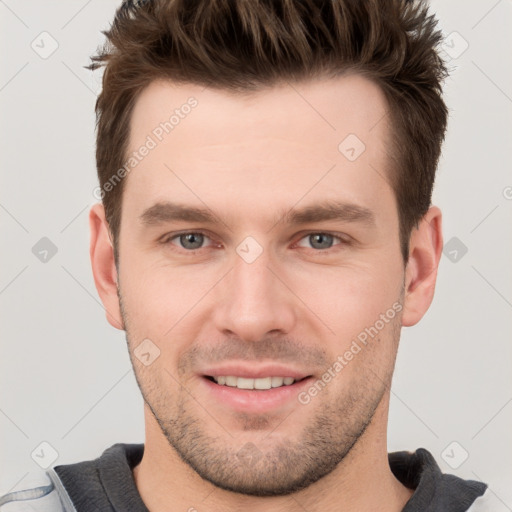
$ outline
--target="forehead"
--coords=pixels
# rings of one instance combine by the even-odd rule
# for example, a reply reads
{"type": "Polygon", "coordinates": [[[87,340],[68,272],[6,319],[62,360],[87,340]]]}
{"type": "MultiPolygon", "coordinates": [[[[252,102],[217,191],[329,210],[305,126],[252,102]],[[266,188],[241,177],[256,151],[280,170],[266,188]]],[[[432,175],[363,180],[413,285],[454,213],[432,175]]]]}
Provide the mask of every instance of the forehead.
{"type": "MultiPolygon", "coordinates": [[[[248,129],[256,133],[271,133],[293,123],[297,129],[290,136],[309,131],[324,132],[326,136],[336,134],[334,140],[343,135],[344,131],[351,130],[363,139],[369,140],[369,134],[386,114],[387,104],[383,93],[378,85],[363,76],[351,73],[337,78],[314,79],[301,82],[285,82],[256,91],[235,92],[208,88],[194,84],[178,84],[168,80],[156,80],[149,84],[138,96],[131,119],[131,143],[141,135],[151,133],[162,123],[171,119],[174,113],[175,117],[171,122],[174,140],[186,131],[181,122],[189,116],[191,120],[185,124],[194,126],[197,135],[209,138],[203,142],[223,141],[228,132],[235,128],[244,129],[238,134],[242,139],[248,129]],[[216,130],[207,131],[197,130],[202,124],[205,128],[216,126],[216,130]],[[193,102],[198,104],[189,109],[187,105],[193,102]]],[[[279,131],[281,137],[287,135],[279,131]]]]}
{"type": "Polygon", "coordinates": [[[237,197],[241,207],[250,208],[249,200],[253,203],[255,212],[264,213],[262,209],[275,205],[277,211],[295,203],[307,195],[311,198],[322,196],[327,199],[345,199],[369,205],[383,192],[393,195],[386,176],[388,160],[386,152],[389,131],[386,115],[387,104],[381,89],[374,83],[358,75],[349,75],[332,79],[318,79],[307,82],[282,84],[255,92],[240,94],[202,87],[194,84],[178,84],[168,81],[155,81],[142,91],[132,113],[127,157],[138,153],[137,160],[127,176],[123,204],[146,208],[159,201],[186,197],[189,204],[213,206],[234,205],[237,197]],[[152,149],[141,151],[144,145],[152,149]]]}

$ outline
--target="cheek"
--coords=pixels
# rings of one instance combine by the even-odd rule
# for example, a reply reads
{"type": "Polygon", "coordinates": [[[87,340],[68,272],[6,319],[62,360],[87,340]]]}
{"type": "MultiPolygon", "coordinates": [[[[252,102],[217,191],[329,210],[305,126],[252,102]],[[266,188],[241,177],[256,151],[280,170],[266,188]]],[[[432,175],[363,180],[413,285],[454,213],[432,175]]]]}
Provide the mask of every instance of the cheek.
{"type": "Polygon", "coordinates": [[[215,285],[221,274],[211,267],[179,268],[161,262],[149,263],[141,258],[127,258],[120,277],[124,308],[129,317],[130,327],[146,337],[152,335],[159,339],[165,337],[185,317],[189,320],[193,314],[195,308],[200,309],[200,302],[215,285]]]}
{"type": "Polygon", "coordinates": [[[333,396],[348,397],[347,392],[355,393],[354,388],[365,390],[370,397],[387,382],[388,376],[393,366],[400,330],[401,306],[398,274],[395,274],[395,282],[391,283],[385,274],[368,270],[347,272],[343,275],[333,276],[323,288],[312,296],[309,306],[331,330],[323,329],[326,335],[320,338],[326,346],[330,359],[327,365],[336,376],[330,389],[333,396]]]}
{"type": "MultiPolygon", "coordinates": [[[[381,247],[369,253],[342,265],[324,264],[283,262],[272,265],[281,278],[291,288],[281,296],[298,312],[298,329],[305,325],[312,325],[327,336],[332,335],[338,344],[348,343],[364,329],[374,324],[399,298],[401,281],[403,272],[396,254],[386,254],[387,247],[381,247]]],[[[139,336],[161,339],[174,329],[178,333],[182,324],[191,327],[195,316],[212,313],[211,308],[215,308],[215,296],[222,297],[229,301],[230,294],[221,279],[229,268],[221,260],[179,267],[168,263],[160,257],[152,258],[127,246],[124,250],[125,257],[120,272],[124,309],[129,316],[130,328],[137,331],[139,336]]]]}
{"type": "Polygon", "coordinates": [[[336,269],[318,266],[311,272],[304,272],[291,281],[294,285],[293,289],[309,309],[317,315],[324,325],[328,327],[327,331],[337,340],[338,345],[350,344],[350,341],[366,328],[372,326],[384,314],[396,304],[400,297],[400,274],[399,269],[392,270],[381,265],[371,265],[370,264],[336,269]]]}

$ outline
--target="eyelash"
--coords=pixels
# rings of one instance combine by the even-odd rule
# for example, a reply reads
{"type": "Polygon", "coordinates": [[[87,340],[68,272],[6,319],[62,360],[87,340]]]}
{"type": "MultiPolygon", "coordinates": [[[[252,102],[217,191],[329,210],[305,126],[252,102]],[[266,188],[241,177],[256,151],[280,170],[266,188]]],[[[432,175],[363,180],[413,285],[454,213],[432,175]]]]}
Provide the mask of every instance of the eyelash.
{"type": "MultiPolygon", "coordinates": [[[[313,231],[306,233],[301,237],[297,243],[306,238],[312,235],[328,235],[339,241],[339,244],[327,249],[317,249],[311,248],[315,253],[329,255],[327,254],[332,254],[332,249],[338,246],[347,246],[351,245],[352,241],[343,238],[335,233],[318,231],[313,231]]],[[[166,235],[161,241],[162,244],[167,245],[171,244],[171,241],[180,237],[181,236],[191,234],[199,234],[204,236],[213,241],[212,237],[210,237],[208,233],[204,231],[199,230],[197,231],[185,231],[166,235]]],[[[207,247],[203,247],[193,250],[189,250],[179,247],[177,249],[188,254],[195,254],[199,251],[207,247]]]]}

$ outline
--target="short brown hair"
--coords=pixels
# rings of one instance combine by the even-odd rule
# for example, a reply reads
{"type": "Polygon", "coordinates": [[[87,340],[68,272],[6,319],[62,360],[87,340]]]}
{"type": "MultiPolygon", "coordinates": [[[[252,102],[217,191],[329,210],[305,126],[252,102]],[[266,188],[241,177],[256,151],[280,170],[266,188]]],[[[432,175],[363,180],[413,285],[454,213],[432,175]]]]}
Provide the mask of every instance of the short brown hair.
{"type": "MultiPolygon", "coordinates": [[[[168,79],[176,82],[197,84],[233,92],[255,91],[288,80],[293,81],[340,75],[348,71],[358,73],[380,85],[388,102],[392,130],[391,169],[387,176],[395,193],[400,224],[400,242],[404,265],[408,260],[410,233],[430,207],[435,174],[447,125],[448,110],[443,100],[441,83],[449,73],[437,49],[442,40],[442,35],[424,0],[286,0],[128,0],[118,8],[110,30],[102,32],[108,39],[87,69],[95,69],[104,63],[103,88],[96,102],[97,141],[96,156],[98,176],[102,190],[114,173],[124,165],[130,130],[131,113],[141,91],[156,79],[168,79]]],[[[117,264],[117,240],[120,227],[123,181],[101,194],[114,244],[114,252],[117,264]]]]}

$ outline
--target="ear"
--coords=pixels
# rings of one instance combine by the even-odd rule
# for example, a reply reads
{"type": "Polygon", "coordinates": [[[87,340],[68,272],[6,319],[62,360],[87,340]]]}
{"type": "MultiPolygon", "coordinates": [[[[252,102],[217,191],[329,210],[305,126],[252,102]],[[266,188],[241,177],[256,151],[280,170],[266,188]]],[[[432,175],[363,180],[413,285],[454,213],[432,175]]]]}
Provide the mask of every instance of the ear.
{"type": "Polygon", "coordinates": [[[438,207],[432,206],[423,217],[418,227],[413,229],[410,239],[409,258],[405,273],[405,284],[404,307],[402,319],[402,325],[406,327],[415,325],[424,315],[430,306],[433,298],[437,276],[437,271],[441,256],[443,246],[442,225],[442,213],[438,207]]]}
{"type": "Polygon", "coordinates": [[[117,329],[124,330],[117,291],[117,270],[115,266],[113,247],[110,236],[110,229],[105,217],[104,206],[100,203],[93,205],[89,213],[90,239],[90,255],[95,285],[105,309],[108,322],[117,329]]]}

